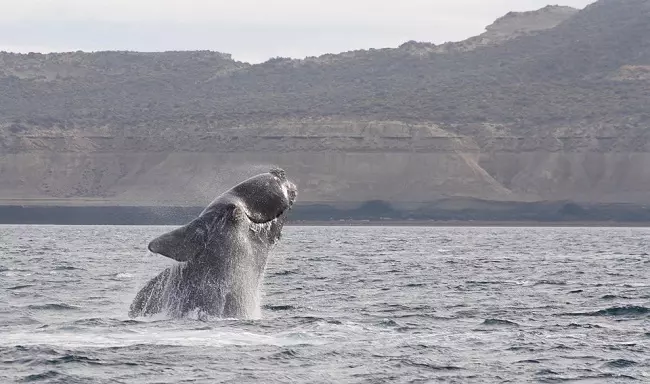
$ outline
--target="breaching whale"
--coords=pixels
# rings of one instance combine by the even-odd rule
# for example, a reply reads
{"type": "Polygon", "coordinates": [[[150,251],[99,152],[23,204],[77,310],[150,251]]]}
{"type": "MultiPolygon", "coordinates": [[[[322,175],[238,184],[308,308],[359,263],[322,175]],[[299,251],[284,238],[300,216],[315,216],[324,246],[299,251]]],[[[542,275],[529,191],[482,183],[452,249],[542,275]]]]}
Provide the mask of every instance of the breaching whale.
{"type": "Polygon", "coordinates": [[[282,169],[274,168],[268,172],[253,177],[242,182],[221,195],[208,205],[196,219],[181,227],[156,238],[149,243],[148,248],[151,252],[166,256],[179,262],[162,272],[151,280],[139,291],[130,307],[129,316],[134,317],[164,313],[172,317],[183,317],[193,313],[196,317],[243,318],[258,318],[260,310],[260,290],[269,250],[280,237],[287,213],[296,199],[297,189],[282,169]]]}

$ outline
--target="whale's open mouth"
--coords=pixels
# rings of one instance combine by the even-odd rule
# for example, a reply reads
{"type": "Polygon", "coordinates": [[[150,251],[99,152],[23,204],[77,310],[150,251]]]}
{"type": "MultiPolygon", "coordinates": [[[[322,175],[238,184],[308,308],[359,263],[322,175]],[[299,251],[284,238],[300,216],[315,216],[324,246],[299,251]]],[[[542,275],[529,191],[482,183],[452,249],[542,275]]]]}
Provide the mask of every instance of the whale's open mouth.
{"type": "Polygon", "coordinates": [[[253,217],[247,213],[245,214],[248,219],[254,224],[261,225],[274,222],[281,218],[284,215],[289,211],[291,210],[293,203],[292,201],[289,206],[285,209],[279,212],[273,219],[265,221],[260,221],[260,220],[253,217]]]}
{"type": "Polygon", "coordinates": [[[274,176],[274,180],[270,180],[264,181],[267,191],[260,191],[257,199],[254,195],[248,196],[254,200],[249,209],[245,201],[242,201],[243,212],[250,222],[257,224],[266,224],[277,220],[285,215],[291,209],[295,202],[298,194],[297,188],[295,184],[286,178],[286,174],[280,169],[273,169],[269,172],[274,176]]]}

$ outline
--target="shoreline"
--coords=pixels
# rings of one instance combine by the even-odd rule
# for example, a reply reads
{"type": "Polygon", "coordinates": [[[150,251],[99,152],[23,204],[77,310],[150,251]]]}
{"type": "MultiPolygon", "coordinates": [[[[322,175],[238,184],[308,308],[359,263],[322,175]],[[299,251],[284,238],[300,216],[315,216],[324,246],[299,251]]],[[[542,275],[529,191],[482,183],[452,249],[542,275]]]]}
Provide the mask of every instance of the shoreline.
{"type": "MultiPolygon", "coordinates": [[[[386,204],[369,204],[360,208],[344,209],[326,205],[308,204],[295,206],[289,214],[287,225],[292,226],[370,226],[399,227],[403,226],[436,227],[650,227],[650,207],[645,206],[625,205],[580,206],[576,204],[540,203],[531,205],[508,204],[500,207],[496,204],[470,207],[426,207],[420,210],[404,210],[396,209],[386,204]]],[[[183,225],[194,219],[202,211],[204,207],[193,207],[88,206],[30,206],[0,205],[0,224],[79,225],[183,225]]]]}
{"type": "MultiPolygon", "coordinates": [[[[290,219],[285,223],[285,227],[429,227],[433,228],[454,227],[478,228],[482,227],[507,228],[621,228],[650,228],[650,222],[627,222],[605,221],[555,221],[551,222],[531,221],[468,221],[457,220],[453,221],[423,220],[319,220],[310,221],[300,220],[294,221],[290,219]]],[[[52,222],[46,223],[5,223],[0,220],[0,226],[126,226],[155,226],[176,227],[186,224],[181,222],[177,223],[56,223],[52,222]]]]}
{"type": "Polygon", "coordinates": [[[637,227],[641,228],[646,227],[650,227],[650,222],[626,222],[604,221],[555,221],[551,222],[533,221],[465,221],[459,220],[449,221],[427,220],[379,220],[375,221],[371,220],[367,221],[363,220],[345,220],[343,221],[334,220],[330,221],[289,221],[284,226],[289,226],[316,227],[320,226],[327,227],[333,227],[337,226],[344,227],[348,226],[353,227],[604,227],[637,227]]]}

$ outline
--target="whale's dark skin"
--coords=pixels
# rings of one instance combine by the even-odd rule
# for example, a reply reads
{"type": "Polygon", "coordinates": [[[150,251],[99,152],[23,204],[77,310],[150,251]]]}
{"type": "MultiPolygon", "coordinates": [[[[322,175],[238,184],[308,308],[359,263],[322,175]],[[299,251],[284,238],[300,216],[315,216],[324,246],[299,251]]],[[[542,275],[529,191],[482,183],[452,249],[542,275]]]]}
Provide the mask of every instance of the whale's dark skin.
{"type": "Polygon", "coordinates": [[[229,318],[253,318],[259,316],[259,293],[270,247],[279,239],[287,214],[297,197],[297,190],[294,184],[287,179],[284,170],[274,169],[269,172],[255,176],[239,184],[218,197],[195,219],[186,225],[152,240],[148,246],[150,251],[181,262],[165,270],[151,280],[139,291],[131,305],[129,312],[130,317],[146,316],[163,312],[173,317],[182,317],[192,313],[202,316],[229,318]]]}

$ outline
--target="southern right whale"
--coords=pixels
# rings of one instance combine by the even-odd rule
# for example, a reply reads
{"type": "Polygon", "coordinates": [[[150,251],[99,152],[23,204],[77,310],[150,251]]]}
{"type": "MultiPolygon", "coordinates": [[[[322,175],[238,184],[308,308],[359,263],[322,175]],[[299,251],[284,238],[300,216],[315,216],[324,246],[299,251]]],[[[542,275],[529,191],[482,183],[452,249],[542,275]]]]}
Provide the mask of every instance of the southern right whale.
{"type": "Polygon", "coordinates": [[[208,205],[198,217],[186,225],[155,238],[148,245],[149,251],[174,259],[179,263],[165,270],[148,282],[137,294],[130,307],[129,317],[145,316],[163,312],[172,317],[181,317],[194,313],[198,316],[237,318],[253,318],[259,316],[260,311],[259,294],[269,251],[274,243],[279,239],[287,214],[297,197],[297,188],[286,176],[284,170],[276,168],[266,173],[255,176],[237,185],[221,195],[208,205]]]}

